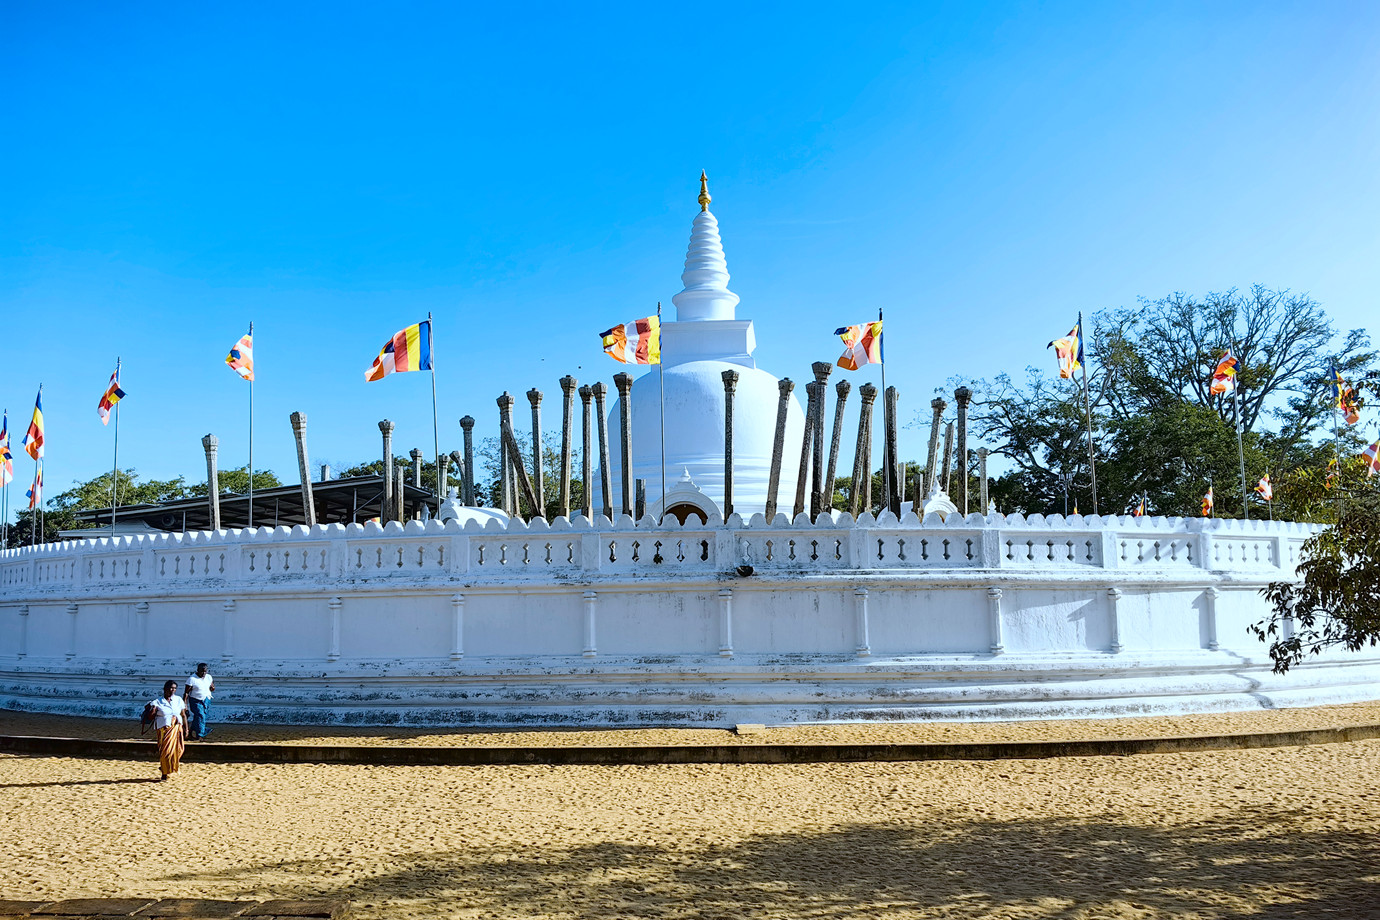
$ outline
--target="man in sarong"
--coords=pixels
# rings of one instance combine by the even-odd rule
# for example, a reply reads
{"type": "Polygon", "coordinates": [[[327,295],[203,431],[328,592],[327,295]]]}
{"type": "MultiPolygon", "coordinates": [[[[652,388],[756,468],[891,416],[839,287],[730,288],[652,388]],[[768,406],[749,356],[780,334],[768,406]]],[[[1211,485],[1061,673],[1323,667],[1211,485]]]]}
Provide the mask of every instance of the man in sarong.
{"type": "Polygon", "coordinates": [[[162,696],[149,703],[157,738],[161,776],[161,780],[166,781],[170,775],[178,771],[184,750],[187,727],[186,707],[182,698],[176,695],[177,681],[170,680],[165,682],[162,696]]]}

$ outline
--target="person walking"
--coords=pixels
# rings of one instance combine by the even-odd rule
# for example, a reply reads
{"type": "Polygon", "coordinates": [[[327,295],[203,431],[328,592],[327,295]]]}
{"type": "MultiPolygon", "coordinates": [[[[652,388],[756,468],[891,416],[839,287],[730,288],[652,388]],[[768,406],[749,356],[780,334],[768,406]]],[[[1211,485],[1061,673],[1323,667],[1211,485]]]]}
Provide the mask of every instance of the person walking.
{"type": "Polygon", "coordinates": [[[188,677],[184,693],[189,713],[190,738],[194,740],[200,740],[210,733],[209,722],[209,708],[215,687],[213,678],[209,673],[207,663],[203,662],[197,665],[195,674],[188,677]]]}
{"type": "Polygon", "coordinates": [[[186,708],[182,698],[176,695],[177,681],[169,680],[164,684],[162,696],[147,704],[146,713],[151,716],[156,732],[160,766],[161,780],[165,781],[179,769],[181,758],[185,749],[185,737],[187,729],[186,708]]]}

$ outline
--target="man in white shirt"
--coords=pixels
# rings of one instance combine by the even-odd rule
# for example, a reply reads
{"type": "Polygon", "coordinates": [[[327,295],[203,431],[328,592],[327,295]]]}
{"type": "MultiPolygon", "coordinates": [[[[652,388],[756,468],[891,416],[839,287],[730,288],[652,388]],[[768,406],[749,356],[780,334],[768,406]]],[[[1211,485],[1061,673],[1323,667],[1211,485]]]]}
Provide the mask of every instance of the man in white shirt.
{"type": "Polygon", "coordinates": [[[204,662],[198,664],[195,673],[188,678],[185,689],[185,695],[190,717],[190,737],[194,740],[199,740],[209,734],[209,708],[215,686],[212,676],[208,673],[208,665],[204,662]]]}
{"type": "Polygon", "coordinates": [[[146,709],[151,716],[156,729],[160,763],[161,779],[166,781],[171,774],[178,772],[181,757],[185,748],[186,720],[186,708],[182,698],[176,695],[177,681],[167,680],[163,689],[163,695],[147,704],[146,709]]]}

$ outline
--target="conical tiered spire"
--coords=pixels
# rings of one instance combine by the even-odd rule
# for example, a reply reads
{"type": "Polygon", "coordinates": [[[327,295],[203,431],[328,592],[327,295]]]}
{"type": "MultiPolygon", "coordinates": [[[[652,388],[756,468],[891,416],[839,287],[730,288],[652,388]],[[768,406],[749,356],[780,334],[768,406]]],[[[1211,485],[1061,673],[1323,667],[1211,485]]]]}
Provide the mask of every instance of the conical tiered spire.
{"type": "Polygon", "coordinates": [[[727,288],[729,277],[716,218],[708,209],[711,199],[707,187],[707,176],[702,172],[699,200],[702,210],[694,220],[682,280],[685,288],[671,299],[677,308],[677,321],[734,320],[739,297],[727,288]]]}

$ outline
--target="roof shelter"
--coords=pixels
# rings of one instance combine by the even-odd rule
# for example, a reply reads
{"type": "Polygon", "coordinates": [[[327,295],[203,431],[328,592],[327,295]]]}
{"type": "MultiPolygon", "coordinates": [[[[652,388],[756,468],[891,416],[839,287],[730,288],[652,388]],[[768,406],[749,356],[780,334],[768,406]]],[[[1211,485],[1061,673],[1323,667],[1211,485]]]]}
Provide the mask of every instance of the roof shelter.
{"type": "MultiPolygon", "coordinates": [[[[383,493],[383,476],[377,474],[311,483],[317,523],[362,523],[380,516],[383,493]]],[[[210,529],[210,508],[205,495],[160,503],[118,506],[114,515],[116,524],[144,524],[159,530],[177,532],[210,529]]],[[[291,526],[307,523],[300,483],[256,490],[253,496],[253,519],[256,527],[291,526]]],[[[240,529],[248,526],[249,498],[246,493],[222,492],[219,500],[222,529],[240,529]]],[[[404,486],[404,517],[410,521],[428,504],[434,510],[436,498],[432,491],[407,482],[404,486]]],[[[110,508],[82,510],[76,513],[77,520],[90,525],[110,525],[110,508]]]]}

